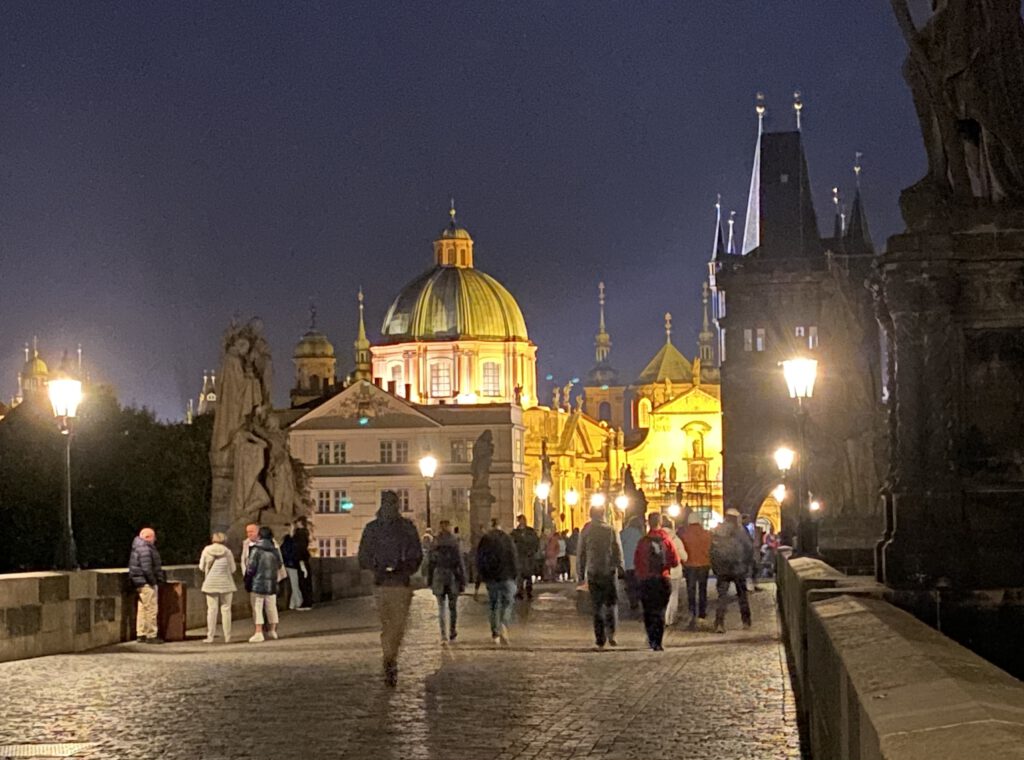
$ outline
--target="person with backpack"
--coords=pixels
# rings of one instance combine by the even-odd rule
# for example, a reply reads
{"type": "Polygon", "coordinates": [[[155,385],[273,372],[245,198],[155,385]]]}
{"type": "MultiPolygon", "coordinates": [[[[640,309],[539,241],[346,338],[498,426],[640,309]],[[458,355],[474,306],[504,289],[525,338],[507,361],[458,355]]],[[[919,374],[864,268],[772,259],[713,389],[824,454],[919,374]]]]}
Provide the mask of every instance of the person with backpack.
{"type": "Polygon", "coordinates": [[[666,626],[672,626],[676,623],[683,580],[683,564],[687,559],[687,553],[680,537],[676,534],[675,525],[672,519],[668,517],[663,517],[663,528],[670,538],[680,560],[679,564],[671,568],[670,575],[671,592],[666,609],[665,620],[666,626]]]}
{"type": "Polygon", "coordinates": [[[681,562],[671,538],[661,526],[662,517],[659,512],[651,512],[647,519],[649,531],[637,544],[634,556],[634,566],[639,589],[648,644],[653,651],[663,651],[663,641],[666,609],[671,593],[670,570],[681,562]]]}
{"type": "Polygon", "coordinates": [[[590,511],[591,521],[581,535],[579,546],[579,574],[586,580],[593,609],[593,620],[596,648],[603,649],[606,643],[613,647],[617,646],[615,635],[616,631],[618,598],[617,591],[617,578],[623,571],[623,560],[622,549],[618,534],[613,527],[605,523],[605,507],[593,506],[590,511]]]}
{"type": "Polygon", "coordinates": [[[253,643],[262,642],[267,638],[274,640],[278,639],[277,627],[279,620],[277,606],[277,596],[279,580],[279,572],[283,566],[280,552],[274,542],[271,529],[267,526],[261,526],[258,533],[258,541],[249,548],[248,563],[244,577],[246,590],[251,592],[251,598],[255,631],[249,641],[253,643]]]}
{"type": "Polygon", "coordinates": [[[434,540],[429,554],[427,568],[427,582],[438,602],[438,616],[442,647],[457,639],[457,606],[459,595],[466,589],[466,576],[458,540],[450,530],[450,521],[443,519],[440,523],[440,531],[434,540]],[[446,606],[448,613],[446,622],[446,606]]]}
{"type": "Polygon", "coordinates": [[[385,684],[392,687],[397,685],[398,672],[397,659],[405,631],[412,594],[409,577],[420,568],[422,560],[420,537],[414,524],[400,515],[398,495],[392,489],[381,493],[381,504],[376,518],[365,526],[359,545],[358,556],[360,567],[373,571],[377,606],[381,621],[381,638],[385,684]]]}
{"type": "Polygon", "coordinates": [[[481,537],[477,551],[476,562],[480,578],[486,583],[489,601],[490,623],[492,639],[495,645],[509,646],[509,637],[508,626],[510,622],[516,586],[515,582],[518,573],[516,548],[510,535],[501,530],[499,521],[495,518],[492,522],[492,529],[481,537]]]}
{"type": "Polygon", "coordinates": [[[712,536],[710,556],[712,570],[716,576],[717,604],[715,626],[715,633],[725,633],[724,625],[730,584],[735,585],[743,628],[751,628],[751,613],[748,600],[746,579],[750,572],[750,568],[754,560],[752,540],[741,522],[741,516],[738,510],[730,508],[725,511],[725,521],[716,528],[712,536]]]}
{"type": "Polygon", "coordinates": [[[631,614],[636,619],[639,606],[639,590],[634,563],[634,558],[637,546],[644,534],[642,518],[636,516],[627,520],[625,527],[621,530],[620,539],[623,550],[625,572],[624,577],[624,585],[631,614]]]}
{"type": "Polygon", "coordinates": [[[517,526],[511,533],[517,552],[518,573],[516,598],[521,600],[525,596],[527,600],[531,600],[533,591],[533,575],[535,558],[540,546],[540,539],[536,531],[527,524],[525,515],[519,514],[517,518],[517,526]]]}

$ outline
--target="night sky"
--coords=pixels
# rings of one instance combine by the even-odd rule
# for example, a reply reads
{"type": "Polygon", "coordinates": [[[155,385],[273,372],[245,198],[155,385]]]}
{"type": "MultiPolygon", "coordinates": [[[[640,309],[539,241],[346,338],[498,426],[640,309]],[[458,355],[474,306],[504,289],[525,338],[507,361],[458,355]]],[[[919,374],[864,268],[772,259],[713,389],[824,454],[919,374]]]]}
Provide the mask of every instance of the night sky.
{"type": "Polygon", "coordinates": [[[887,0],[722,0],[718,2],[301,2],[45,3],[4,2],[0,43],[0,399],[13,396],[24,343],[38,333],[42,356],[52,364],[81,341],[92,378],[115,385],[123,402],[152,407],[161,417],[178,418],[199,389],[203,369],[217,366],[220,336],[233,314],[262,316],[275,355],[275,398],[283,404],[292,379],[291,350],[308,325],[311,298],[340,357],[339,376],[351,369],[358,286],[364,286],[371,341],[399,288],[432,263],[431,242],[445,224],[450,194],[475,241],[476,265],[502,281],[519,301],[538,352],[540,376],[581,377],[593,364],[597,282],[606,280],[613,365],[634,377],[664,341],[662,314],[673,312],[675,345],[692,357],[700,318],[700,285],[711,248],[716,192],[742,223],[756,132],[755,92],[767,93],[766,129],[792,129],[792,90],[802,91],[805,146],[822,229],[831,229],[831,186],[838,183],[852,198],[854,151],[864,151],[863,189],[876,246],[901,228],[897,193],[924,173],[924,157],[911,99],[899,73],[905,49],[887,0]]]}

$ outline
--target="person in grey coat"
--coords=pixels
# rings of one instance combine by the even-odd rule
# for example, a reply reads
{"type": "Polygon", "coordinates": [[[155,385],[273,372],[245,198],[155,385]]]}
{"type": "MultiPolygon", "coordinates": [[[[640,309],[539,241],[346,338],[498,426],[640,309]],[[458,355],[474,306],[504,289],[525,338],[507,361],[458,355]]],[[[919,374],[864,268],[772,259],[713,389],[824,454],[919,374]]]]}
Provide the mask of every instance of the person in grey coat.
{"type": "Polygon", "coordinates": [[[266,638],[278,639],[277,627],[279,620],[277,608],[278,575],[283,565],[280,552],[274,543],[271,529],[263,525],[259,530],[257,542],[250,548],[245,576],[247,588],[251,593],[255,631],[249,642],[263,642],[266,638]]]}
{"type": "Polygon", "coordinates": [[[741,516],[738,510],[730,508],[725,511],[725,521],[714,530],[711,543],[711,566],[716,578],[717,601],[715,633],[725,633],[724,626],[729,585],[735,585],[743,627],[751,628],[751,614],[747,592],[746,580],[754,559],[752,539],[741,522],[741,516]]]}
{"type": "Polygon", "coordinates": [[[203,549],[199,562],[199,568],[205,574],[201,590],[206,597],[207,609],[207,635],[204,643],[214,643],[219,609],[220,613],[225,644],[230,642],[232,625],[232,601],[236,587],[234,577],[236,566],[233,554],[225,545],[226,535],[220,531],[211,536],[211,544],[203,549]]]}
{"type": "Polygon", "coordinates": [[[590,511],[591,521],[582,532],[579,544],[578,567],[580,575],[586,580],[593,608],[593,621],[596,647],[602,649],[606,642],[613,647],[618,645],[615,637],[617,620],[617,581],[619,574],[623,572],[623,552],[618,532],[604,521],[605,511],[604,507],[593,506],[590,511]]]}
{"type": "Polygon", "coordinates": [[[457,605],[459,596],[466,588],[466,576],[458,540],[450,530],[450,520],[441,520],[440,531],[432,543],[427,562],[427,582],[436,598],[438,606],[438,616],[442,646],[455,641],[457,637],[457,605]],[[446,606],[448,619],[446,622],[446,606]]]}

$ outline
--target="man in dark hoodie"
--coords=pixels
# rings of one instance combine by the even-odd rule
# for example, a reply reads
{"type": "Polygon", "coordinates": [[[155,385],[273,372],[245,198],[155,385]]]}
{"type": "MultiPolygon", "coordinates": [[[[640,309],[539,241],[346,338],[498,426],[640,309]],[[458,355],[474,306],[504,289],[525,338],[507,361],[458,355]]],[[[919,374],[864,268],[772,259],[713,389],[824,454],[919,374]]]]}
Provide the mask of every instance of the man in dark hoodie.
{"type": "Polygon", "coordinates": [[[142,643],[150,643],[159,644],[164,642],[157,635],[157,615],[158,611],[157,590],[159,584],[166,579],[162,568],[160,555],[155,546],[155,530],[145,527],[133,540],[129,562],[129,578],[137,593],[138,599],[137,618],[136,622],[137,640],[142,643]]]}
{"type": "Polygon", "coordinates": [[[442,646],[455,641],[457,637],[457,610],[458,596],[466,589],[466,576],[460,549],[456,536],[450,531],[450,521],[443,519],[440,523],[440,531],[432,543],[427,563],[427,582],[437,600],[438,606],[438,615],[442,646]],[[446,608],[448,613],[446,622],[446,608]]]}
{"type": "Polygon", "coordinates": [[[412,593],[409,577],[418,570],[422,561],[422,551],[417,529],[411,521],[400,516],[398,495],[393,491],[384,491],[381,496],[381,504],[376,518],[365,527],[359,546],[358,556],[360,567],[373,571],[377,604],[382,626],[381,638],[385,681],[389,686],[396,686],[398,673],[397,662],[399,649],[404,635],[412,593]]]}
{"type": "Polygon", "coordinates": [[[480,577],[486,583],[489,599],[490,621],[492,639],[495,645],[509,646],[508,625],[511,620],[512,607],[516,589],[517,567],[517,553],[511,535],[501,530],[498,519],[492,519],[492,529],[481,537],[477,551],[476,562],[480,577]]]}

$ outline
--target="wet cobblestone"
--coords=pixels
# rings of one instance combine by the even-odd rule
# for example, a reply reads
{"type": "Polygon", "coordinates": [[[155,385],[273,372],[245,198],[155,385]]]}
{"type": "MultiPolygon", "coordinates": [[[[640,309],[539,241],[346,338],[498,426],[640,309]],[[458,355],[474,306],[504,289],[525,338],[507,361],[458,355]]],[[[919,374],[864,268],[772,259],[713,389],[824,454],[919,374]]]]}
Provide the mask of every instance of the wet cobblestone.
{"type": "Polygon", "coordinates": [[[670,631],[663,654],[646,650],[640,622],[623,621],[617,650],[593,651],[589,620],[575,613],[569,586],[550,586],[528,607],[519,607],[510,649],[495,649],[489,639],[484,598],[462,597],[459,644],[444,649],[439,645],[433,596],[417,592],[397,690],[381,684],[378,636],[371,600],[361,599],[329,604],[310,613],[283,615],[280,641],[248,645],[249,623],[243,620],[234,633],[240,643],[207,645],[197,640],[158,647],[127,644],[87,653],[0,664],[0,744],[80,742],[94,745],[78,758],[147,758],[228,760],[277,757],[472,760],[522,760],[533,758],[669,759],[800,758],[796,713],[775,617],[773,588],[752,596],[756,626],[751,630],[726,633],[670,631]]]}

